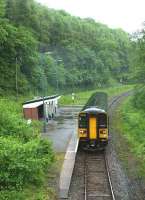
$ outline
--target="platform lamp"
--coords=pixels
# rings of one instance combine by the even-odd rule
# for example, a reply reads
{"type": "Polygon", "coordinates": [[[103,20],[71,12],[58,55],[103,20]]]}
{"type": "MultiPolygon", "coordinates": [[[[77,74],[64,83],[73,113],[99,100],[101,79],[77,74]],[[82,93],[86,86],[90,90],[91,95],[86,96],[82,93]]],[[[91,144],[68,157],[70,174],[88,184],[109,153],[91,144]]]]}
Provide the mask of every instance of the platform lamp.
{"type": "Polygon", "coordinates": [[[15,62],[15,82],[16,96],[16,102],[18,99],[18,60],[16,55],[15,62]]]}
{"type": "MultiPolygon", "coordinates": [[[[43,80],[45,76],[44,70],[42,73],[42,77],[41,75],[42,79],[41,81],[42,81],[41,85],[42,83],[42,93],[43,107],[43,130],[45,134],[46,132],[46,116],[45,103],[45,89],[46,85],[45,87],[45,81],[43,80]]],[[[43,60],[44,60],[42,56],[41,62],[41,64],[43,60]]]]}
{"type": "MultiPolygon", "coordinates": [[[[59,80],[58,82],[59,72],[57,70],[56,65],[55,67],[55,73],[56,81],[55,79],[56,83],[56,91],[58,94],[59,88],[59,80]]],[[[62,59],[58,59],[52,58],[54,59],[57,66],[60,62],[64,61],[62,59]]],[[[51,51],[47,51],[49,52],[44,52],[45,55],[53,55],[53,52],[51,51]]]]}
{"type": "MultiPolygon", "coordinates": [[[[59,80],[58,82],[59,72],[57,70],[56,66],[55,68],[56,78],[56,90],[58,94],[59,92],[59,80]]],[[[55,60],[58,66],[58,63],[62,62],[62,59],[58,59],[56,60],[55,60]]]]}

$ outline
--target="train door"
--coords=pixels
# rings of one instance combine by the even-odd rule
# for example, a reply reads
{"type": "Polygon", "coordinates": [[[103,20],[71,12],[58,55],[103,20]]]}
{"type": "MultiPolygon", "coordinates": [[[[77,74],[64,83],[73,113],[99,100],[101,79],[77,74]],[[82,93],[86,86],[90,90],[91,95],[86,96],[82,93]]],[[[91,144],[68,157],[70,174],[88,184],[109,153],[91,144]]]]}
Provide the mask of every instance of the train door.
{"type": "Polygon", "coordinates": [[[90,139],[97,139],[97,121],[96,116],[90,116],[89,119],[89,133],[90,139]]]}

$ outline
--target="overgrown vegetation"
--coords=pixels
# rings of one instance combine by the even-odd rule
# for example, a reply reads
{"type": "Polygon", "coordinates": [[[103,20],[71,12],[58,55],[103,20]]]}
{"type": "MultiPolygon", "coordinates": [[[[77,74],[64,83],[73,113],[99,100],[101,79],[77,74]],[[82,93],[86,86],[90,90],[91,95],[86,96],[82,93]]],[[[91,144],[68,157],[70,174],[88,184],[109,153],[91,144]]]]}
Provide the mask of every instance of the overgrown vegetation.
{"type": "Polygon", "coordinates": [[[44,7],[32,0],[0,0],[0,72],[1,76],[0,81],[0,94],[2,95],[8,93],[14,94],[16,89],[16,73],[17,75],[18,94],[25,94],[32,93],[36,95],[40,93],[48,93],[48,91],[52,91],[52,88],[57,88],[57,92],[61,90],[68,90],[78,88],[95,88],[113,84],[117,82],[121,82],[125,83],[129,80],[128,74],[130,70],[130,55],[131,43],[129,37],[129,35],[120,29],[110,29],[105,25],[98,23],[91,19],[82,19],[74,17],[63,11],[58,11],[44,7]]]}
{"type": "Polygon", "coordinates": [[[145,61],[144,63],[145,57],[145,53],[144,55],[145,49],[145,26],[142,31],[138,33],[134,39],[133,44],[135,51],[134,63],[132,65],[132,76],[137,83],[139,83],[134,89],[134,93],[132,97],[127,100],[121,107],[122,108],[121,110],[122,124],[124,136],[126,138],[130,145],[130,149],[133,153],[140,161],[139,171],[141,174],[141,176],[144,176],[145,165],[144,162],[145,158],[144,154],[145,150],[145,138],[144,140],[145,132],[145,125],[144,121],[145,113],[144,115],[145,107],[145,61]]]}
{"type": "MultiPolygon", "coordinates": [[[[0,120],[0,199],[10,200],[15,199],[27,199],[26,197],[30,191],[32,186],[39,190],[45,182],[47,176],[48,170],[51,166],[54,161],[54,154],[52,150],[52,146],[48,140],[45,140],[40,137],[40,126],[38,123],[34,122],[28,125],[20,113],[20,106],[18,106],[18,102],[13,102],[4,99],[0,101],[0,111],[1,115],[0,120]]],[[[42,197],[38,199],[43,199],[44,193],[37,195],[42,197]]]]}
{"type": "Polygon", "coordinates": [[[110,100],[113,96],[116,96],[122,93],[130,90],[133,89],[133,85],[123,85],[125,86],[112,87],[108,88],[104,88],[95,90],[91,90],[83,92],[79,92],[75,93],[75,99],[76,100],[72,101],[72,94],[66,95],[62,95],[61,99],[60,100],[60,104],[63,105],[72,105],[70,104],[77,105],[85,105],[87,101],[92,94],[96,92],[105,92],[109,95],[108,96],[110,100]]]}
{"type": "Polygon", "coordinates": [[[118,112],[117,110],[115,125],[114,123],[114,128],[117,128],[116,132],[119,132],[119,138],[121,145],[120,143],[117,147],[117,151],[119,152],[121,158],[124,162],[125,166],[128,170],[130,174],[130,176],[135,177],[144,177],[145,179],[144,169],[145,171],[145,162],[144,164],[145,157],[145,153],[144,155],[145,149],[145,138],[144,140],[145,132],[145,125],[144,121],[145,115],[143,110],[141,109],[136,108],[134,102],[134,97],[128,97],[127,99],[123,101],[120,106],[118,112]],[[136,166],[130,166],[131,161],[132,163],[134,162],[136,166]]]}

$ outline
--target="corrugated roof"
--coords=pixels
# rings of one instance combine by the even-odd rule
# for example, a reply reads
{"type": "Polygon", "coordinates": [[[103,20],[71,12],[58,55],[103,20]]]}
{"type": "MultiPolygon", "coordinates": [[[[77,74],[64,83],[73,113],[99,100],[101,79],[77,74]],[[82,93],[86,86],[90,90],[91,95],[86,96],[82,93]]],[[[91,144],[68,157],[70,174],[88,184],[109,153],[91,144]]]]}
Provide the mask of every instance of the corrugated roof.
{"type": "MultiPolygon", "coordinates": [[[[38,98],[40,99],[35,99],[28,101],[24,102],[23,105],[25,104],[32,103],[39,102],[43,101],[43,97],[38,98]]],[[[51,96],[48,96],[44,97],[44,100],[49,100],[56,99],[60,97],[59,95],[55,95],[51,96]]]]}
{"type": "Polygon", "coordinates": [[[24,103],[23,108],[35,108],[41,105],[43,105],[43,101],[39,102],[37,102],[25,104],[24,103]]]}
{"type": "MultiPolygon", "coordinates": [[[[35,108],[41,106],[39,105],[43,105],[43,98],[40,99],[35,101],[35,100],[25,102],[23,105],[23,108],[35,108]]],[[[52,101],[60,98],[62,96],[53,96],[53,97],[52,99],[52,95],[51,98],[46,97],[48,98],[44,98],[44,103],[52,102],[52,101]]]]}

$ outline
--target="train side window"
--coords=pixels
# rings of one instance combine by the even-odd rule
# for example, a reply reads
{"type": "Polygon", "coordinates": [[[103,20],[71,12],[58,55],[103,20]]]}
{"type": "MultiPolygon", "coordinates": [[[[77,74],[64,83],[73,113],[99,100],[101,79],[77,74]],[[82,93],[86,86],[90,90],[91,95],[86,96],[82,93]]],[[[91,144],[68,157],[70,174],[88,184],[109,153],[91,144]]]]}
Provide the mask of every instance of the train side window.
{"type": "Polygon", "coordinates": [[[99,127],[107,128],[105,127],[107,127],[107,115],[105,114],[99,114],[98,120],[99,122],[99,127]]]}
{"type": "Polygon", "coordinates": [[[87,128],[87,117],[85,116],[79,116],[79,128],[87,128]]]}

